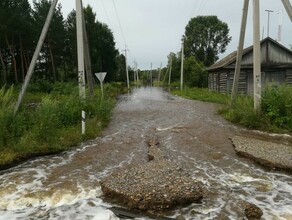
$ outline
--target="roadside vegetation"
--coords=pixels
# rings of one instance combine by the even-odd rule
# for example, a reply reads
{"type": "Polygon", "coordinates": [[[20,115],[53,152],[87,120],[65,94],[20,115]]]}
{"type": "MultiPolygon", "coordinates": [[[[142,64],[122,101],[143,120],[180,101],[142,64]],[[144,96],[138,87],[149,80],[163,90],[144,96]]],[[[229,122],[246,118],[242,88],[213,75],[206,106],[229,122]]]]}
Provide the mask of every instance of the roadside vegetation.
{"type": "Polygon", "coordinates": [[[43,82],[34,84],[30,87],[24,103],[18,113],[14,115],[14,110],[15,100],[18,94],[17,88],[11,87],[7,89],[4,86],[0,91],[0,168],[4,168],[26,159],[37,156],[58,153],[76,146],[83,141],[97,137],[104,126],[106,126],[110,119],[112,110],[115,105],[115,97],[122,92],[124,86],[118,83],[105,85],[105,99],[101,100],[98,88],[95,92],[95,96],[91,98],[87,98],[85,102],[79,101],[78,86],[71,83],[58,83],[54,84],[46,83],[46,87],[43,82]],[[81,132],[81,110],[86,111],[86,132],[83,136],[81,132]]]}
{"type": "Polygon", "coordinates": [[[277,86],[267,86],[262,95],[261,109],[255,112],[254,107],[253,98],[249,96],[239,95],[236,100],[235,104],[231,105],[230,102],[230,96],[216,92],[212,92],[205,88],[186,88],[182,91],[175,89],[172,93],[186,98],[223,104],[225,104],[220,107],[218,112],[226,119],[233,123],[239,124],[251,129],[258,129],[266,131],[278,132],[282,133],[287,132],[292,132],[292,86],[285,86],[287,85],[277,86]]]}

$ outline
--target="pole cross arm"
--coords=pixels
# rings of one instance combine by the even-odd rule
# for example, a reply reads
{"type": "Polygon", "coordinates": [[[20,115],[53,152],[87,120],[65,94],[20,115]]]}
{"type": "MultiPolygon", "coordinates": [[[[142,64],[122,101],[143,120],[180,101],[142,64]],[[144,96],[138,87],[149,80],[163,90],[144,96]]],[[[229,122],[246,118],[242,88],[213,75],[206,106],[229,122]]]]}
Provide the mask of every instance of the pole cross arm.
{"type": "Polygon", "coordinates": [[[282,2],[290,19],[292,23],[292,8],[291,4],[289,0],[282,0],[282,2]]]}

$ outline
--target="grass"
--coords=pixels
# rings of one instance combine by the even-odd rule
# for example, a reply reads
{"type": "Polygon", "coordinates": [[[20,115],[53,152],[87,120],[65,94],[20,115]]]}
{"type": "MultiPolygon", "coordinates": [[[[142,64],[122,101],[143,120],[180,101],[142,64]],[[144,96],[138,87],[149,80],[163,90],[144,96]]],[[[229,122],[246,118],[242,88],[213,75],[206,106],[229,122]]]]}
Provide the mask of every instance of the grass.
{"type": "Polygon", "coordinates": [[[270,85],[265,88],[262,95],[261,109],[255,111],[252,97],[243,95],[239,95],[236,100],[236,104],[230,105],[230,96],[216,92],[211,92],[205,88],[185,88],[183,91],[177,90],[172,91],[172,93],[190,99],[218,103],[224,105],[218,111],[224,118],[233,123],[241,125],[251,129],[256,129],[281,133],[288,133],[292,132],[292,86],[280,86],[270,85]]]}
{"type": "Polygon", "coordinates": [[[121,84],[105,85],[105,97],[102,101],[99,88],[96,89],[95,96],[91,98],[87,98],[85,102],[79,101],[78,86],[73,84],[59,83],[53,85],[46,85],[46,91],[41,91],[41,86],[32,85],[19,112],[15,116],[13,110],[18,91],[12,87],[8,89],[3,87],[0,91],[0,123],[1,127],[0,136],[0,170],[16,163],[36,156],[53,154],[68,150],[78,145],[80,142],[94,138],[98,136],[103,128],[107,125],[110,119],[112,110],[115,105],[115,98],[125,89],[121,84]],[[81,110],[86,111],[86,132],[83,136],[81,132],[81,110]],[[34,103],[33,107],[28,104],[34,103]]]}
{"type": "Polygon", "coordinates": [[[182,90],[174,90],[173,89],[172,94],[195,100],[210,102],[222,104],[226,104],[228,103],[230,98],[229,97],[228,95],[216,92],[210,91],[206,88],[186,88],[181,91],[182,90]]]}

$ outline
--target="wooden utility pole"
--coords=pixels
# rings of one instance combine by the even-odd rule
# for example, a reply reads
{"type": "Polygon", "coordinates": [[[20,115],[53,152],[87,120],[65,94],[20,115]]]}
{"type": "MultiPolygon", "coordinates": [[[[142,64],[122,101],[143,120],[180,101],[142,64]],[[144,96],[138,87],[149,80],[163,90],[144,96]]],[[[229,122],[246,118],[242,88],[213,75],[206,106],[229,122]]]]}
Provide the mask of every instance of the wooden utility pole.
{"type": "Polygon", "coordinates": [[[130,89],[129,77],[128,68],[127,53],[127,47],[125,44],[125,59],[126,71],[127,83],[127,87],[129,91],[130,89]]]}
{"type": "Polygon", "coordinates": [[[87,33],[86,28],[85,18],[84,14],[83,5],[82,3],[82,13],[83,27],[83,31],[84,37],[83,35],[84,40],[84,44],[85,64],[86,76],[89,89],[89,96],[92,97],[93,97],[94,93],[94,85],[91,65],[91,61],[89,45],[87,33]]]}
{"type": "Polygon", "coordinates": [[[236,66],[234,76],[232,91],[231,98],[232,104],[234,104],[238,90],[238,86],[239,78],[241,70],[242,56],[244,44],[246,30],[247,18],[248,12],[249,0],[244,0],[243,11],[242,15],[241,28],[239,42],[237,54],[236,66]]]}
{"type": "Polygon", "coordinates": [[[26,75],[25,80],[23,84],[14,110],[14,114],[16,114],[21,104],[25,93],[33,72],[38,58],[42,47],[46,37],[54,12],[54,10],[57,4],[58,0],[53,0],[53,1],[50,8],[44,25],[42,31],[41,35],[40,35],[38,43],[32,59],[26,75]]]}
{"type": "Polygon", "coordinates": [[[85,100],[85,83],[84,64],[84,39],[83,26],[83,22],[82,9],[83,11],[82,4],[82,0],[76,0],[76,23],[77,43],[77,47],[78,67],[78,71],[79,91],[79,95],[82,100],[85,100]]]}
{"type": "Polygon", "coordinates": [[[260,40],[260,0],[253,0],[253,44],[254,50],[253,54],[254,70],[254,109],[256,110],[260,109],[261,99],[261,61],[260,40]]]}
{"type": "Polygon", "coordinates": [[[180,86],[180,90],[183,90],[183,79],[184,75],[183,77],[184,71],[183,73],[184,63],[184,35],[182,38],[182,44],[181,59],[181,73],[180,86]]]}

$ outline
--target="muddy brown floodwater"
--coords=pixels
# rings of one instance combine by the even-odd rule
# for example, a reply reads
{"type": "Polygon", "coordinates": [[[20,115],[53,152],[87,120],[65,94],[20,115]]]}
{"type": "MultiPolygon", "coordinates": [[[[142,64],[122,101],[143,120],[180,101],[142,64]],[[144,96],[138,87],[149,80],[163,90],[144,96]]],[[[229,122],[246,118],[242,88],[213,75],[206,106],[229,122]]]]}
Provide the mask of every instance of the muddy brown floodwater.
{"type": "MultiPolygon", "coordinates": [[[[122,96],[114,111],[111,123],[104,131],[101,137],[83,144],[74,150],[60,155],[39,158],[2,172],[0,176],[0,219],[96,219],[100,220],[119,219],[108,209],[113,205],[103,200],[101,189],[99,184],[100,180],[118,168],[128,165],[147,161],[147,149],[146,144],[147,134],[154,131],[160,142],[160,146],[169,159],[183,167],[195,179],[204,183],[207,193],[201,204],[195,204],[185,207],[181,207],[168,213],[168,217],[175,218],[181,215],[188,219],[242,219],[240,204],[244,200],[255,204],[263,210],[264,214],[262,219],[292,219],[292,176],[285,173],[267,170],[248,159],[238,157],[235,153],[229,139],[246,131],[229,123],[216,114],[217,105],[208,103],[188,100],[172,96],[160,88],[137,88],[130,94],[122,96]]],[[[145,216],[141,219],[150,219],[145,216]]]]}

